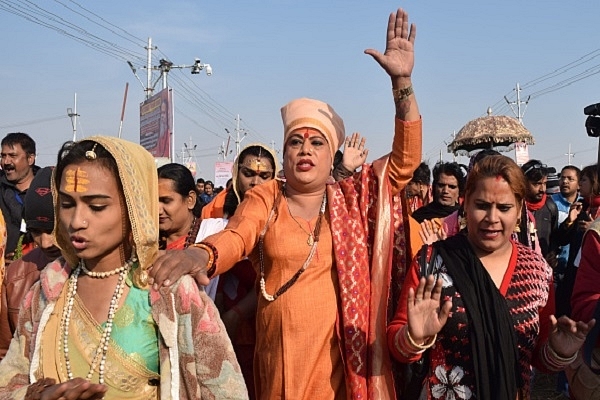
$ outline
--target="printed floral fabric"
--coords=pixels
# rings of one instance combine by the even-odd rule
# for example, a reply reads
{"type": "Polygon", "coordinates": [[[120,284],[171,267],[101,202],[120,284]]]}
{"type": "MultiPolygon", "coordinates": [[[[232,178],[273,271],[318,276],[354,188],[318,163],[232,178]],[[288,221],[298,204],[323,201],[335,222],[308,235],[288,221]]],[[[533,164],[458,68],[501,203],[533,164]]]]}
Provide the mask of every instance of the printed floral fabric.
{"type": "MultiPolygon", "coordinates": [[[[547,342],[550,327],[549,317],[554,311],[554,302],[552,284],[552,269],[539,254],[527,247],[513,242],[513,255],[500,289],[505,299],[517,333],[517,341],[519,357],[518,362],[523,383],[520,393],[527,396],[530,392],[531,366],[547,372],[541,356],[541,345],[547,342]]],[[[451,317],[438,335],[435,345],[428,352],[431,362],[427,381],[426,399],[447,400],[475,398],[475,382],[473,361],[470,355],[471,351],[469,321],[461,296],[454,285],[453,278],[449,274],[441,257],[438,254],[434,264],[433,274],[443,280],[442,299],[452,299],[451,317]]],[[[408,287],[416,287],[418,283],[418,255],[412,265],[406,280],[401,305],[406,303],[408,287]]],[[[398,330],[406,324],[406,305],[400,309],[388,331],[388,338],[393,338],[398,330]]],[[[421,355],[416,354],[408,360],[394,347],[390,347],[394,357],[403,362],[417,361],[421,355]]]]}
{"type": "MultiPolygon", "coordinates": [[[[247,390],[230,341],[214,305],[204,292],[199,291],[192,278],[185,276],[172,287],[150,292],[152,316],[159,330],[160,380],[160,399],[194,398],[211,399],[248,399],[247,390]]],[[[0,365],[0,400],[23,398],[28,385],[36,380],[30,381],[30,375],[38,379],[42,377],[36,376],[40,363],[40,339],[37,335],[44,331],[49,314],[54,311],[54,305],[70,273],[70,267],[61,258],[45,267],[39,280],[27,294],[22,307],[16,334],[5,358],[0,365]]]]}

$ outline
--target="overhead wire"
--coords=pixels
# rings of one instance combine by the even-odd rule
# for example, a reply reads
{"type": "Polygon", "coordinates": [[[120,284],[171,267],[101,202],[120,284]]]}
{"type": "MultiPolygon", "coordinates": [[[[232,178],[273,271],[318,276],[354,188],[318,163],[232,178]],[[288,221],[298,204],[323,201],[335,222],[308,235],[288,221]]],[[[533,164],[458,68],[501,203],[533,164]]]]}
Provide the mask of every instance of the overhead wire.
{"type": "Polygon", "coordinates": [[[0,129],[6,129],[18,127],[23,126],[33,125],[68,118],[67,114],[61,116],[57,116],[38,119],[19,122],[0,126],[0,129]]]}
{"type": "Polygon", "coordinates": [[[130,58],[139,59],[143,59],[142,53],[136,53],[117,44],[104,39],[90,32],[74,23],[67,21],[62,17],[28,0],[15,1],[7,0],[0,0],[0,8],[8,12],[23,18],[31,22],[41,26],[55,31],[60,34],[68,37],[98,51],[118,60],[125,60],[130,58]]]}
{"type": "MultiPolygon", "coordinates": [[[[29,0],[18,1],[6,0],[0,0],[0,9],[20,17],[45,28],[53,30],[60,34],[120,61],[129,61],[144,65],[147,61],[146,53],[140,49],[145,49],[145,41],[112,23],[74,0],[53,0],[61,7],[120,38],[140,48],[139,50],[132,50],[97,35],[64,17],[29,0]]],[[[179,97],[213,121],[219,128],[232,127],[236,116],[215,100],[212,96],[202,89],[190,78],[182,79],[175,74],[170,74],[174,82],[178,84],[176,88],[179,97]]],[[[201,124],[193,118],[186,114],[181,114],[202,129],[222,139],[224,136],[201,124]]],[[[251,128],[242,120],[247,127],[245,131],[260,137],[259,133],[251,128]]],[[[154,52],[153,59],[158,59],[158,55],[154,52]]],[[[168,58],[165,54],[159,51],[167,60],[168,58]]]]}

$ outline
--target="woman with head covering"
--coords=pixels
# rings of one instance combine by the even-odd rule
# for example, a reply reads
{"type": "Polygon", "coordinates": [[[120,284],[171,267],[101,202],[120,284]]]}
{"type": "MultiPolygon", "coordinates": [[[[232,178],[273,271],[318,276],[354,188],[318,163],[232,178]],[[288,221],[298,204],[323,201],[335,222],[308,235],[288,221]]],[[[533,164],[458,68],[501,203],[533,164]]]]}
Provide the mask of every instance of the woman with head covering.
{"type": "Polygon", "coordinates": [[[232,215],[240,201],[242,200],[245,192],[253,187],[274,179],[279,169],[276,160],[277,159],[274,151],[268,147],[258,143],[247,145],[233,161],[232,172],[232,186],[221,192],[209,203],[202,208],[202,219],[213,218],[228,218],[228,215],[232,215]]]}
{"type": "Polygon", "coordinates": [[[284,127],[283,180],[273,180],[249,190],[224,231],[206,239],[196,247],[161,257],[153,266],[156,282],[162,282],[174,269],[196,269],[198,279],[224,272],[243,257],[248,256],[258,274],[260,286],[257,316],[257,346],[255,354],[256,393],[259,399],[291,398],[300,399],[395,398],[394,379],[385,343],[386,309],[395,305],[389,294],[404,271],[404,261],[408,251],[400,196],[396,196],[409,180],[420,161],[421,147],[421,121],[411,83],[414,55],[415,26],[409,24],[406,12],[399,10],[389,16],[385,55],[373,50],[366,50],[383,68],[391,78],[396,109],[395,130],[391,154],[364,167],[350,178],[335,183],[331,175],[334,154],[345,138],[343,121],[330,105],[320,101],[304,98],[291,101],[281,111],[284,127]]]}
{"type": "MultiPolygon", "coordinates": [[[[231,269],[219,276],[219,284],[216,296],[216,303],[231,340],[249,391],[250,398],[254,399],[254,367],[253,363],[256,338],[255,319],[256,315],[257,297],[255,288],[256,274],[251,262],[247,257],[236,263],[231,269]]],[[[204,210],[214,204],[218,204],[218,199],[222,196],[221,208],[216,207],[209,211],[211,215],[217,215],[224,218],[225,222],[234,215],[239,204],[248,190],[274,179],[279,170],[275,152],[265,145],[256,143],[249,145],[243,149],[233,162],[232,171],[232,187],[219,194],[204,210]]],[[[212,218],[201,222],[205,224],[219,220],[212,218]]]]}
{"type": "Polygon", "coordinates": [[[65,144],[59,154],[52,187],[55,200],[55,236],[64,257],[48,265],[24,300],[16,333],[5,359],[0,364],[0,398],[128,398],[135,399],[164,398],[247,398],[247,392],[229,340],[213,304],[189,277],[184,277],[171,288],[157,292],[148,288],[148,269],[158,254],[158,184],[152,156],[139,145],[115,138],[95,136],[79,142],[65,144]]]}
{"type": "Polygon", "coordinates": [[[416,362],[428,348],[429,369],[423,388],[426,399],[496,399],[509,400],[530,398],[530,385],[532,366],[546,372],[560,370],[573,361],[588,331],[594,323],[575,322],[565,316],[554,318],[554,287],[552,281],[552,270],[543,257],[528,247],[511,240],[525,196],[525,178],[520,168],[506,156],[489,156],[477,163],[468,176],[464,205],[467,231],[424,248],[414,261],[404,283],[398,312],[388,329],[388,347],[396,359],[402,362],[416,362]],[[431,266],[423,277],[419,271],[426,265],[431,266]],[[427,262],[419,262],[422,256],[427,262]]]}

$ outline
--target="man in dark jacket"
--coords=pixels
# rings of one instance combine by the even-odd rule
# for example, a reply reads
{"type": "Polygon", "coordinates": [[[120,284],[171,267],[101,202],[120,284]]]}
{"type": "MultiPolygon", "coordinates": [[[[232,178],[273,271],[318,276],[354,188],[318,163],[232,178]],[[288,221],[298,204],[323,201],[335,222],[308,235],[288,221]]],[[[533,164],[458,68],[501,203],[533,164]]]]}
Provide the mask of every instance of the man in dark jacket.
{"type": "Polygon", "coordinates": [[[441,220],[459,209],[459,198],[463,193],[466,181],[464,172],[460,164],[453,162],[437,163],[433,170],[433,201],[413,212],[412,216],[416,221],[420,223],[427,220],[439,219],[441,224],[441,220]]]}
{"type": "Polygon", "coordinates": [[[553,268],[556,267],[556,255],[557,247],[553,236],[558,227],[558,209],[551,197],[546,195],[546,187],[549,170],[547,166],[538,160],[530,160],[521,167],[526,178],[526,205],[528,210],[534,215],[536,224],[537,236],[540,246],[542,254],[553,268]]]}
{"type": "Polygon", "coordinates": [[[16,132],[7,134],[1,141],[0,165],[3,169],[0,178],[0,207],[6,223],[7,239],[5,259],[8,264],[13,258],[21,234],[25,229],[22,217],[24,197],[39,167],[35,166],[36,143],[27,133],[16,132]]]}

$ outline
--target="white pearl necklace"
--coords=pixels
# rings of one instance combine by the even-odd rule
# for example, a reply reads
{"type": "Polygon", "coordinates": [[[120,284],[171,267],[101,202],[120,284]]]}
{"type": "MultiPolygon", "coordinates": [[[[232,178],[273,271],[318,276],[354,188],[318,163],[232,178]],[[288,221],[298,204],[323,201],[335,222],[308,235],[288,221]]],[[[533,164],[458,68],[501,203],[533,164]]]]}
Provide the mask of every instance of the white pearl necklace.
{"type": "Polygon", "coordinates": [[[80,261],[79,266],[84,273],[89,276],[93,278],[97,278],[102,279],[122,272],[126,269],[130,268],[133,263],[138,260],[134,257],[129,260],[126,264],[120,267],[110,271],[100,272],[91,271],[87,269],[83,260],[80,261]]]}
{"type": "MultiPolygon", "coordinates": [[[[133,256],[125,265],[115,270],[107,272],[110,275],[101,276],[101,278],[119,273],[119,279],[110,303],[107,321],[98,346],[93,357],[86,380],[90,381],[99,362],[99,383],[103,385],[106,357],[114,318],[119,302],[124,290],[125,278],[132,265],[138,260],[133,256]]],[[[62,322],[63,327],[62,332],[62,344],[65,360],[65,364],[68,380],[74,379],[71,367],[69,355],[68,342],[70,319],[73,307],[75,294],[77,293],[77,285],[78,277],[82,270],[90,272],[85,267],[83,260],[81,260],[78,266],[70,277],[67,298],[63,309],[62,322]]],[[[95,276],[88,274],[93,277],[95,276]]]]}

